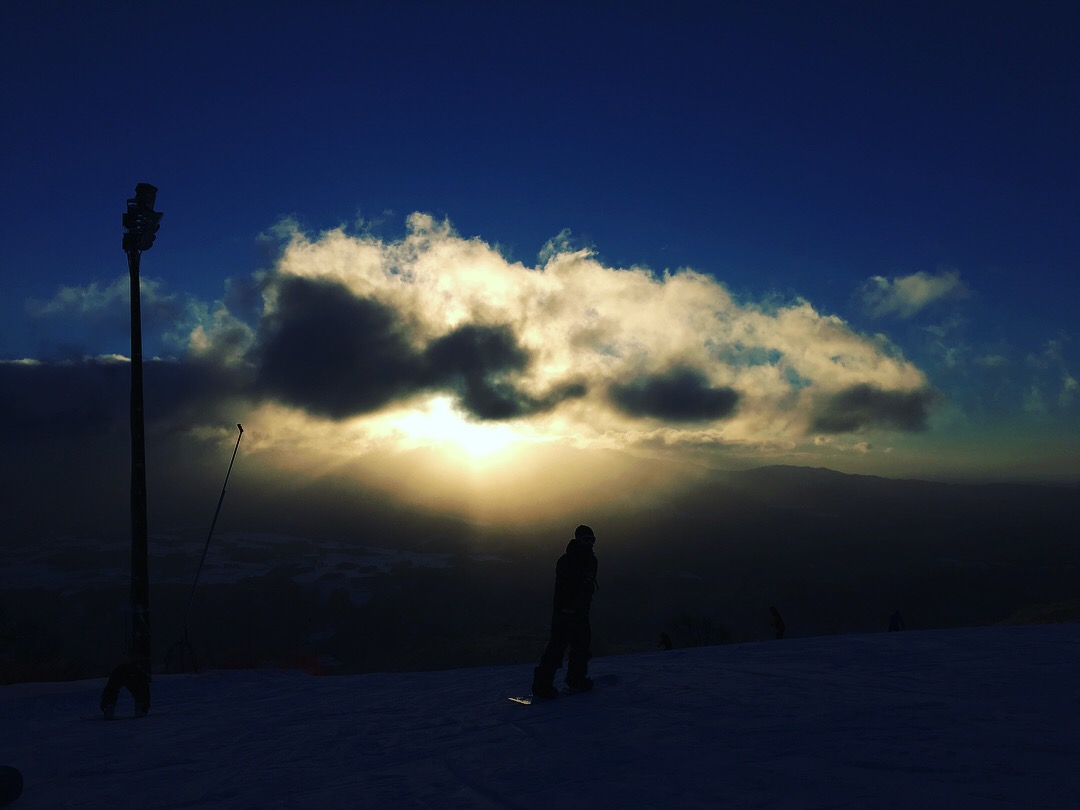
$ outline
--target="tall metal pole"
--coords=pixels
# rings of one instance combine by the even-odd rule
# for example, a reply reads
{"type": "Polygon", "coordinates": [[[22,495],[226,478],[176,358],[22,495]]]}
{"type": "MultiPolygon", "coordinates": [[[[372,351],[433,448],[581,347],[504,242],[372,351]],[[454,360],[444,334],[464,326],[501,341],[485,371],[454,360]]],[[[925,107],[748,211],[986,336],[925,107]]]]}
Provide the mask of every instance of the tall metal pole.
{"type": "Polygon", "coordinates": [[[131,449],[131,560],[130,605],[132,624],[130,655],[132,660],[148,674],[151,670],[151,643],[149,611],[148,533],[143,389],[140,290],[140,251],[135,249],[127,251],[131,292],[131,384],[130,407],[131,449]]]}
{"type": "Polygon", "coordinates": [[[148,540],[141,323],[141,311],[139,274],[141,252],[152,247],[163,214],[154,210],[157,189],[149,184],[141,183],[136,186],[135,197],[127,200],[127,210],[123,217],[124,234],[123,248],[127,255],[130,275],[131,345],[131,388],[130,411],[131,441],[131,529],[132,535],[131,558],[130,604],[132,631],[128,653],[132,662],[150,676],[151,670],[151,640],[149,614],[148,540]]]}

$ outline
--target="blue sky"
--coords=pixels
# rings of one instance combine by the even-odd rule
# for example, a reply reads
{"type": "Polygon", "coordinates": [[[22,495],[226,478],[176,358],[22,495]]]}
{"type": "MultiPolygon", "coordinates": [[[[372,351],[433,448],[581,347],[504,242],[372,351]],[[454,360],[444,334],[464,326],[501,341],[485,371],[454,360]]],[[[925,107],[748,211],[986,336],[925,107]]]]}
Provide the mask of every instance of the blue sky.
{"type": "MultiPolygon", "coordinates": [[[[356,454],[377,436],[426,432],[400,427],[436,415],[530,440],[676,455],[717,466],[791,462],[894,475],[1075,478],[1080,469],[1077,326],[1080,195],[1080,60],[1075,49],[1080,13],[1071,3],[257,3],[146,5],[15,2],[2,11],[3,296],[0,359],[93,364],[128,351],[120,215],[137,182],[154,183],[165,216],[156,246],[143,259],[147,351],[183,368],[199,358],[256,369],[240,415],[263,414],[268,404],[335,428],[360,415],[356,454]],[[307,307],[327,306],[354,325],[366,302],[417,328],[383,359],[410,345],[415,368],[375,394],[354,380],[390,367],[331,368],[303,359],[319,347],[307,307]],[[428,256],[442,281],[460,278],[463,315],[432,321],[432,303],[379,287],[357,270],[368,248],[411,278],[428,256]],[[529,331],[544,315],[537,302],[594,294],[598,303],[561,321],[563,335],[596,337],[588,356],[544,354],[558,335],[529,331]],[[663,322],[697,324],[707,310],[728,326],[692,345],[664,333],[663,322]],[[440,270],[437,261],[468,254],[472,246],[495,277],[440,270]],[[537,281],[532,303],[488,300],[496,276],[517,294],[537,281]],[[341,378],[357,389],[347,402],[316,391],[321,380],[341,378]],[[834,370],[797,354],[800,345],[834,360],[834,370]],[[589,370],[588,384],[565,371],[570,365],[589,370]],[[789,388],[769,388],[758,366],[789,388]],[[371,420],[394,416],[393,431],[371,420]]],[[[26,408],[46,386],[15,376],[26,408]]]]}

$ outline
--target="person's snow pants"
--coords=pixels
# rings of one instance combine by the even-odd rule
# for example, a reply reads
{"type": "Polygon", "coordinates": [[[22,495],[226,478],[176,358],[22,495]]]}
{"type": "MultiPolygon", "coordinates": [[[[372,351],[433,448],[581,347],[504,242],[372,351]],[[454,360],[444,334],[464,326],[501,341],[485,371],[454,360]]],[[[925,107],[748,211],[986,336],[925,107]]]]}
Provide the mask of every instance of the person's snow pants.
{"type": "Polygon", "coordinates": [[[537,679],[545,683],[552,683],[555,673],[562,665],[565,652],[569,646],[569,657],[566,680],[568,684],[581,680],[587,676],[588,661],[591,657],[591,628],[588,614],[558,612],[553,615],[551,627],[551,637],[543,654],[538,668],[537,679]]]}

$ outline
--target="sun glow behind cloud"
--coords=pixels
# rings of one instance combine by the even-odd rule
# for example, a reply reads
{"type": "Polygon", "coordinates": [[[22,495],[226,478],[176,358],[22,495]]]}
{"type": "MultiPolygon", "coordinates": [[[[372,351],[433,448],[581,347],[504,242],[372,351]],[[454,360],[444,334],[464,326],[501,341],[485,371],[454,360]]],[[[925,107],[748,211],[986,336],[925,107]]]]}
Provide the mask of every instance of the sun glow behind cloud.
{"type": "Polygon", "coordinates": [[[422,403],[370,420],[365,427],[373,439],[391,441],[403,450],[430,448],[451,452],[473,462],[480,462],[504,455],[527,440],[510,425],[502,423],[480,423],[468,420],[447,396],[435,396],[422,403]]]}

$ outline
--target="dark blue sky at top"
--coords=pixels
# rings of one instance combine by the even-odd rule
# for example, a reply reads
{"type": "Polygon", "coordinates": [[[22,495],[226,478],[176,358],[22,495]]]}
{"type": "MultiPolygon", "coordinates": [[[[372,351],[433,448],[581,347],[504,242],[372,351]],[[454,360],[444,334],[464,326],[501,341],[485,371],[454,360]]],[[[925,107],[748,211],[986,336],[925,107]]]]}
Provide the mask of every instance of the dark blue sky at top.
{"type": "Polygon", "coordinates": [[[143,273],[208,301],[222,296],[226,277],[244,277],[270,260],[256,238],[286,214],[315,231],[366,218],[386,237],[400,235],[406,215],[417,209],[448,217],[460,233],[497,244],[512,258],[533,264],[543,244],[566,228],[612,265],[696,269],[713,274],[746,300],[800,296],[868,331],[882,329],[907,351],[904,323],[883,327],[862,317],[852,298],[866,278],[956,269],[970,291],[968,338],[1030,351],[1075,328],[1080,210],[1079,7],[1071,3],[547,3],[445,2],[151,4],[6,3],[0,22],[2,81],[3,319],[0,353],[4,358],[125,350],[124,343],[94,344],[88,334],[28,317],[26,299],[48,300],[61,287],[107,282],[125,273],[119,216],[137,181],[153,182],[165,217],[157,245],[144,259],[143,273]]]}

